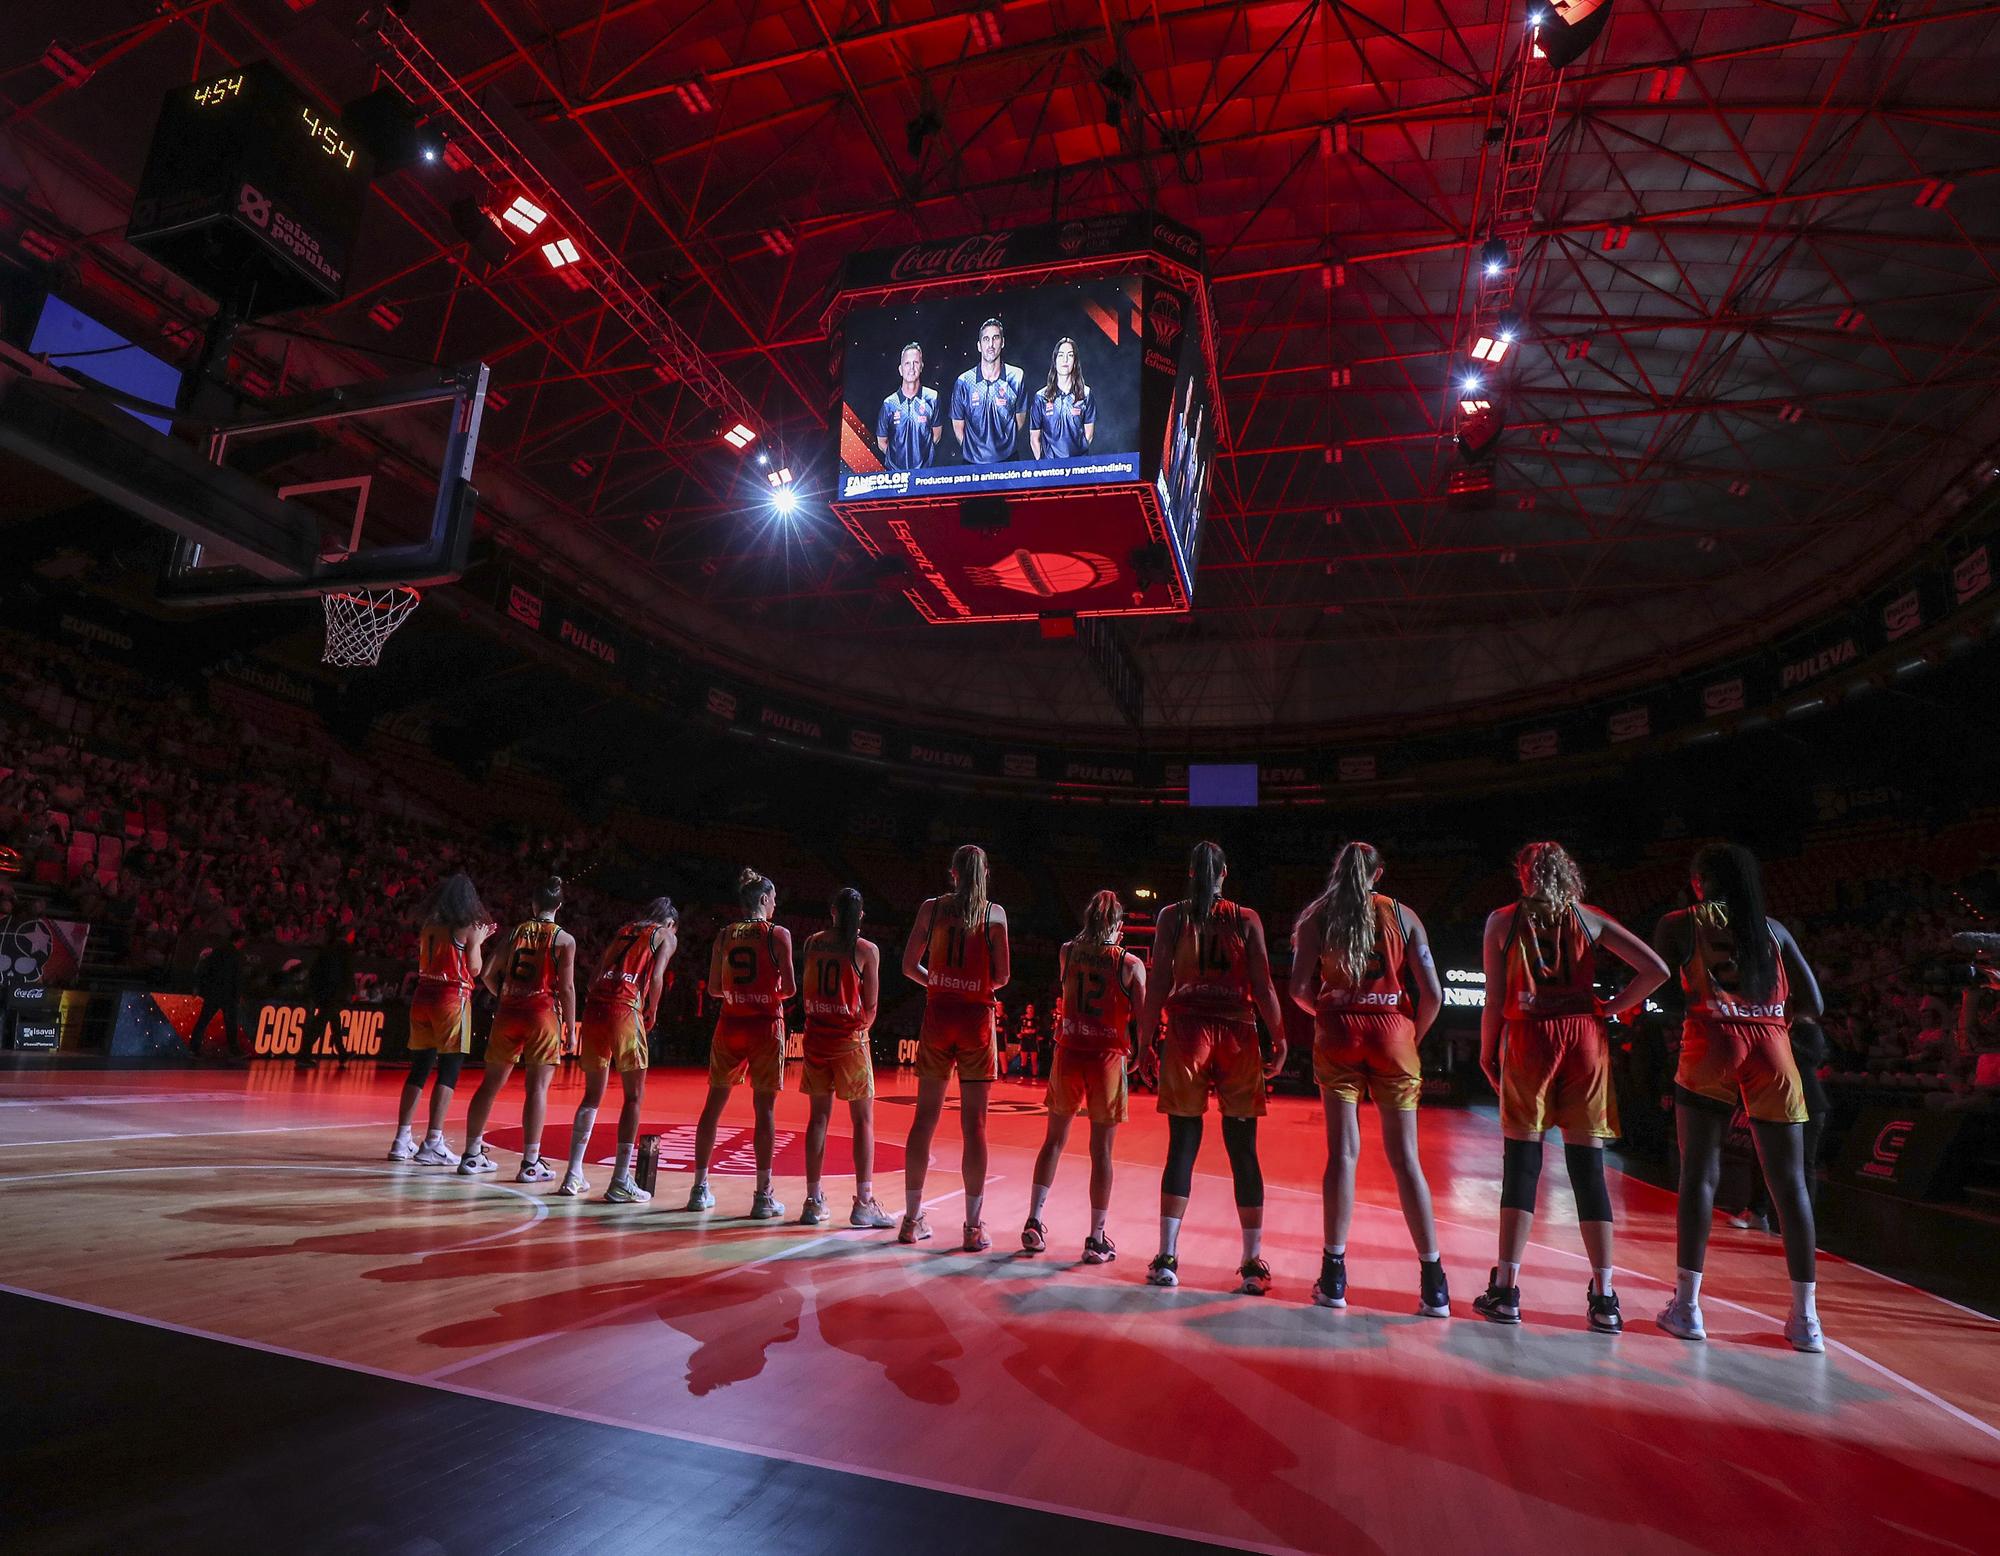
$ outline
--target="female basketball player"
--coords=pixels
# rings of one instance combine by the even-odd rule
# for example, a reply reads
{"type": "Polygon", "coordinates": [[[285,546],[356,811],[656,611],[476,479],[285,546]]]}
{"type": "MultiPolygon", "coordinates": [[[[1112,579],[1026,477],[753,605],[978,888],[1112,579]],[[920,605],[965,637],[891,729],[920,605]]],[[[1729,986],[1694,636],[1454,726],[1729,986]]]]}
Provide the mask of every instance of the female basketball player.
{"type": "Polygon", "coordinates": [[[430,1165],[457,1165],[460,1159],[446,1144],[443,1126],[471,1039],[471,993],[483,969],[483,945],[496,929],[468,876],[458,871],[440,882],[421,909],[417,982],[409,1013],[410,1072],[400,1098],[398,1125],[387,1159],[430,1165]],[[427,1132],[420,1148],[412,1138],[411,1123],[426,1080],[434,1076],[427,1132]]]}
{"type": "Polygon", "coordinates": [[[1311,1295],[1320,1306],[1346,1306],[1345,1249],[1352,1218],[1359,1139],[1359,1104],[1371,1094],[1378,1107],[1383,1142],[1406,1222],[1420,1258],[1419,1314],[1449,1317],[1448,1285],[1439,1255],[1431,1198],[1416,1147],[1417,1110],[1422,1086],[1418,1046],[1442,1007],[1441,989],[1423,926],[1412,910],[1374,890],[1384,871],[1379,852],[1365,841],[1346,843],[1335,858],[1324,893],[1302,912],[1295,927],[1290,992],[1294,1004],[1315,1018],[1314,1070],[1324,1103],[1329,1148],[1323,1190],[1325,1244],[1320,1277],[1311,1295]],[[1411,986],[1415,993],[1415,1019],[1411,1018],[1411,986]]]}
{"type": "Polygon", "coordinates": [[[1074,340],[1064,336],[1053,351],[1046,385],[1031,398],[1028,410],[1028,431],[1032,454],[1035,460],[1072,459],[1087,455],[1094,436],[1095,412],[1094,397],[1085,380],[1074,340]]]}
{"type": "Polygon", "coordinates": [[[670,898],[659,897],[639,917],[623,926],[611,943],[586,994],[582,1036],[585,1090],[573,1120],[568,1168],[556,1194],[566,1197],[581,1196],[590,1190],[582,1165],[611,1070],[618,1070],[623,1095],[614,1172],[604,1197],[608,1203],[642,1203],[652,1198],[631,1176],[648,1060],[647,1036],[654,1024],[668,964],[677,948],[678,912],[670,898]]]}
{"type": "Polygon", "coordinates": [[[712,949],[707,985],[723,1005],[711,1046],[708,1095],[697,1124],[693,1185],[685,1210],[705,1211],[715,1202],[707,1180],[719,1119],[734,1088],[748,1076],[752,1092],[756,1181],[750,1216],[754,1219],[777,1219],[786,1209],[771,1191],[777,1093],[782,1089],[786,1042],[782,1006],[797,992],[790,932],[772,922],[776,887],[752,868],[742,870],[736,890],[743,918],[719,931],[712,949]]]}
{"type": "Polygon", "coordinates": [[[806,1145],[807,1193],[800,1224],[819,1225],[828,1219],[821,1181],[829,1126],[836,1098],[849,1104],[856,1190],[848,1224],[857,1228],[882,1229],[896,1224],[875,1200],[872,1181],[874,1088],[870,1033],[879,1001],[880,947],[860,935],[864,901],[858,891],[848,886],[836,892],[830,904],[831,927],[811,934],[804,945],[804,1061],[800,1086],[810,1103],[806,1145]]]}
{"type": "Polygon", "coordinates": [[[1123,907],[1116,893],[1105,889],[1091,898],[1080,933],[1062,948],[1060,1014],[1055,1026],[1055,1048],[1047,1088],[1048,1129],[1034,1169],[1029,1216],[1020,1235],[1024,1250],[1035,1254],[1046,1248],[1046,1228],[1040,1218],[1075,1114],[1084,1110],[1090,1120],[1091,1184],[1091,1230],[1084,1243],[1083,1263],[1104,1265],[1117,1257],[1106,1227],[1113,1172],[1113,1147],[1117,1128],[1128,1116],[1127,1062],[1130,1052],[1129,1027],[1134,1004],[1144,998],[1145,972],[1137,957],[1121,950],[1123,907]]]}
{"type": "Polygon", "coordinates": [[[1659,1316],[1660,1327],[1686,1340],[1706,1339],[1698,1298],[1724,1138],[1739,1098],[1748,1115],[1761,1166],[1779,1215],[1793,1297],[1784,1335],[1800,1352],[1823,1352],[1824,1342],[1816,1311],[1815,1229],[1803,1143],[1808,1110],[1786,1023],[1816,1020],[1824,1007],[1815,977],[1789,930],[1766,916],[1761,872],[1753,854],[1737,845],[1713,844],[1697,852],[1690,872],[1695,906],[1666,916],[1655,935],[1655,949],[1679,974],[1685,997],[1685,1022],[1675,1087],[1681,1166],[1676,1294],[1659,1316]]]}
{"type": "Polygon", "coordinates": [[[1266,1112],[1266,1081],[1282,1067],[1286,1051],[1282,1008],[1273,985],[1263,927],[1258,914],[1221,897],[1228,866],[1220,845],[1202,841],[1191,851],[1187,898],[1161,910],[1140,1017],[1141,1050],[1150,1075],[1157,1075],[1160,1111],[1169,1117],[1169,1148],[1162,1180],[1160,1250],[1149,1266],[1147,1281],[1160,1286],[1178,1285],[1177,1240],[1189,1195],[1210,1090],[1217,1092],[1243,1238],[1243,1259],[1238,1271],[1240,1293],[1262,1296],[1271,1288],[1271,1271],[1261,1255],[1264,1187],[1256,1146],[1256,1120],[1266,1112]],[[1260,1060],[1256,1019],[1261,1014],[1270,1036],[1271,1056],[1260,1060]],[[1168,1016],[1164,1043],[1156,1034],[1162,1007],[1168,1016]]]}
{"type": "Polygon", "coordinates": [[[515,927],[502,959],[485,964],[483,982],[500,999],[487,1044],[484,1075],[467,1114],[468,1145],[457,1170],[465,1175],[495,1171],[495,1163],[484,1151],[483,1132],[495,1100],[517,1061],[524,1066],[523,1158],[516,1182],[545,1182],[555,1175],[539,1154],[549,1082],[575,1023],[574,968],[575,940],[554,922],[564,892],[560,877],[551,876],[535,896],[535,917],[515,927]]]}
{"type": "Polygon", "coordinates": [[[1532,1228],[1546,1130],[1558,1127],[1593,1277],[1586,1294],[1588,1322],[1598,1332],[1619,1333],[1624,1325],[1612,1281],[1613,1225],[1601,1147],[1616,1134],[1606,1022],[1639,1008],[1667,976],[1666,966],[1645,943],[1601,910],[1582,904],[1583,882],[1574,860],[1554,841],[1524,846],[1514,862],[1521,892],[1517,902],[1490,915],[1484,931],[1483,956],[1486,995],[1481,1024],[1481,1067],[1498,1094],[1504,1143],[1498,1263],[1474,1309],[1492,1322],[1520,1323],[1519,1268],[1532,1228]],[[1602,947],[1633,969],[1622,991],[1608,1003],[1598,1000],[1594,989],[1595,953],[1602,947]]]}
{"type": "Polygon", "coordinates": [[[927,990],[917,1061],[920,1097],[905,1151],[906,1208],[897,1240],[908,1245],[931,1237],[922,1202],[929,1150],[952,1073],[959,1075],[963,1140],[962,1165],[966,1197],[962,1247],[969,1253],[991,1248],[981,1217],[987,1162],[986,1123],[990,1084],[998,1077],[994,994],[1008,983],[1011,967],[1006,910],[987,900],[988,860],[982,848],[967,843],[956,850],[950,864],[951,893],[926,900],[919,909],[903,952],[903,974],[927,990]]]}

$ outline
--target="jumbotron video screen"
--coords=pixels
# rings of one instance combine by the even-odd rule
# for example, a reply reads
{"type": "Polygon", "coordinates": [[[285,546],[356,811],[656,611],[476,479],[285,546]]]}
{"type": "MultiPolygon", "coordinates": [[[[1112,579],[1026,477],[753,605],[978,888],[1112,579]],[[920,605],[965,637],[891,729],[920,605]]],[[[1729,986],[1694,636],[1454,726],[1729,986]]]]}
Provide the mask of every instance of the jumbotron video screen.
{"type": "Polygon", "coordinates": [[[1142,281],[1132,276],[1095,278],[1039,287],[911,299],[887,306],[854,310],[845,320],[840,499],[972,496],[1142,480],[1140,387],[1144,326],[1142,281]]]}

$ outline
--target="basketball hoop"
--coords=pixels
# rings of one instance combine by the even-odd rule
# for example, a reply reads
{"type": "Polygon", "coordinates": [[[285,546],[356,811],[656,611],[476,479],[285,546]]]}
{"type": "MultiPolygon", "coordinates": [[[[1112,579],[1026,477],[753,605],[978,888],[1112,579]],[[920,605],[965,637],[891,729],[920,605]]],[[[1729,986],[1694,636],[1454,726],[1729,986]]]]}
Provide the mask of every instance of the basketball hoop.
{"type": "Polygon", "coordinates": [[[348,668],[377,665],[383,645],[419,603],[419,591],[413,587],[398,586],[382,589],[354,589],[330,592],[322,595],[326,632],[322,663],[348,668]]]}

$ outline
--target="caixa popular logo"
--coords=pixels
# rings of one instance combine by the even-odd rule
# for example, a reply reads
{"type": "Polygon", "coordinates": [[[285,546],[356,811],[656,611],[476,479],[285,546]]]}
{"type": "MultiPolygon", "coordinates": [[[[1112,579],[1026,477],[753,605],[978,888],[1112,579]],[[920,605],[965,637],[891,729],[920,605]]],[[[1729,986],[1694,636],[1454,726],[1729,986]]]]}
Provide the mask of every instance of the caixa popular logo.
{"type": "Polygon", "coordinates": [[[1162,290],[1154,293],[1148,305],[1148,321],[1153,337],[1162,348],[1172,350],[1183,328],[1183,301],[1177,293],[1162,290]]]}
{"type": "Polygon", "coordinates": [[[1892,1182],[1899,1171],[1902,1157],[1915,1126],[1913,1120],[1895,1119],[1884,1125],[1878,1133],[1871,1149],[1870,1160],[1860,1165],[1859,1172],[1864,1175],[1892,1182]]]}
{"type": "Polygon", "coordinates": [[[237,209],[239,216],[258,228],[269,228],[271,220],[271,201],[252,185],[245,183],[239,189],[237,209]]]}
{"type": "MultiPolygon", "coordinates": [[[[266,1005],[259,1010],[253,1040],[253,1053],[259,1056],[280,1057],[297,1055],[302,1042],[307,1012],[298,1005],[266,1005]]],[[[343,1044],[349,1054],[366,1057],[379,1056],[382,1046],[385,1012],[380,1009],[352,1008],[338,1012],[343,1044]]],[[[314,1048],[315,1054],[332,1056],[336,1051],[326,1036],[322,1036],[314,1048]]]]}

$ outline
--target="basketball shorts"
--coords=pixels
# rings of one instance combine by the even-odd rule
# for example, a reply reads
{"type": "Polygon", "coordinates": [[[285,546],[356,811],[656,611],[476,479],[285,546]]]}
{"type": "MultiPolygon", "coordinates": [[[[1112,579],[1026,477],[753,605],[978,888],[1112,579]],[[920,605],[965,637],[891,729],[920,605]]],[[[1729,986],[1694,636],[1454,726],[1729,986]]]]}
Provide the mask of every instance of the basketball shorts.
{"type": "Polygon", "coordinates": [[[1174,1116],[1199,1117],[1206,1112],[1209,1093],[1215,1092],[1223,1117],[1258,1117],[1267,1112],[1263,1062],[1255,1024],[1209,1019],[1181,1012],[1170,1012],[1161,1058],[1158,1111],[1174,1116]]]}
{"type": "Polygon", "coordinates": [[[1093,1125],[1117,1125],[1128,1119],[1127,1055],[1124,1050],[1096,1051],[1056,1046],[1047,1086],[1046,1105],[1050,1114],[1073,1115],[1082,1111],[1093,1125]]]}
{"type": "Polygon", "coordinates": [[[1500,1116],[1504,1134],[1517,1137],[1540,1134],[1553,1127],[1561,1130],[1567,1142],[1615,1138],[1619,1132],[1610,1073],[1608,1038],[1603,1021],[1593,1014],[1575,1014],[1534,1021],[1507,1022],[1502,1035],[1500,1116]]]}
{"type": "Polygon", "coordinates": [[[582,1026],[582,1061],[586,1068],[615,1069],[621,1073],[647,1069],[649,1062],[647,1039],[641,1011],[621,1001],[586,1002],[582,1026]]]}
{"type": "Polygon", "coordinates": [[[471,1048],[471,999],[466,993],[453,989],[433,994],[421,986],[410,1007],[408,1048],[412,1051],[435,1051],[441,1054],[468,1054],[471,1048]]]}
{"type": "Polygon", "coordinates": [[[932,1000],[926,1003],[919,1043],[917,1066],[919,1080],[947,1080],[955,1071],[961,1082],[991,1082],[998,1078],[998,1059],[993,1006],[985,1004],[932,1000]]]}
{"type": "Polygon", "coordinates": [[[1314,1049],[1314,1077],[1327,1097],[1356,1105],[1371,1098],[1382,1107],[1407,1112],[1417,1109],[1423,1087],[1414,1023],[1402,1015],[1321,1016],[1317,1021],[1314,1049]]]}
{"type": "Polygon", "coordinates": [[[786,1040],[782,1020],[764,1016],[732,1017],[725,1015],[718,1020],[711,1047],[708,1083],[714,1087],[732,1087],[748,1079],[754,1093],[775,1093],[783,1089],[786,1040]]]}
{"type": "Polygon", "coordinates": [[[1732,1113],[1739,1100],[1750,1119],[1770,1123],[1802,1124],[1808,1121],[1803,1085],[1786,1030],[1763,1024],[1688,1021],[1684,1026],[1675,1083],[1684,1100],[1732,1113]]]}
{"type": "Polygon", "coordinates": [[[808,1096],[830,1095],[843,1102],[869,1101],[874,1095],[872,1055],[866,1032],[850,1038],[842,1035],[821,1039],[808,1029],[805,1039],[801,1083],[802,1092],[808,1096]]]}
{"type": "Polygon", "coordinates": [[[487,1043],[486,1058],[489,1063],[551,1065],[560,1062],[562,1047],[562,1023],[559,1009],[553,1000],[501,1004],[496,1013],[487,1043]]]}

